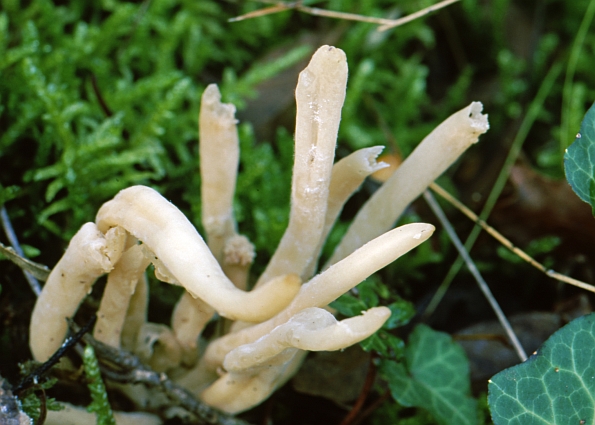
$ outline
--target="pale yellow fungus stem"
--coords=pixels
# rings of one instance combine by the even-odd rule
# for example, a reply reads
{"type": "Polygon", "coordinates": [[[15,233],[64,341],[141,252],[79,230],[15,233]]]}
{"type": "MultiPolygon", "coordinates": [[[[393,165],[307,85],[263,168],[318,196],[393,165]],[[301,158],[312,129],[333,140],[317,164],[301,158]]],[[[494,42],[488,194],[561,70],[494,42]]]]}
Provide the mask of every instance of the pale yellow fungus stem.
{"type": "Polygon", "coordinates": [[[218,368],[222,363],[225,355],[233,349],[241,345],[253,342],[268,333],[277,326],[286,322],[295,314],[304,309],[311,307],[324,307],[380,269],[384,267],[429,238],[435,229],[431,224],[414,223],[396,228],[380,236],[366,244],[344,259],[313,278],[307,283],[303,284],[292,302],[282,311],[270,320],[222,337],[210,343],[202,359],[212,368],[218,368]]]}
{"type": "Polygon", "coordinates": [[[258,404],[268,397],[274,390],[284,383],[283,378],[290,374],[285,372],[289,369],[292,374],[297,370],[292,362],[299,350],[291,348],[285,351],[262,366],[250,371],[242,373],[227,373],[200,394],[200,398],[206,403],[229,414],[237,414],[258,404]]]}
{"type": "Polygon", "coordinates": [[[345,257],[363,244],[392,228],[407,206],[414,200],[438,177],[470,146],[478,141],[479,136],[487,131],[489,127],[487,115],[481,114],[482,103],[474,102],[465,108],[450,116],[428,135],[385,183],[379,188],[359,211],[327,265],[333,264],[345,257]]]}
{"type": "Polygon", "coordinates": [[[126,239],[126,232],[120,227],[111,228],[105,235],[99,231],[94,223],[86,223],[73,237],[64,255],[51,272],[33,309],[30,325],[30,346],[34,359],[41,362],[46,361],[62,344],[67,332],[67,325],[66,318],[71,318],[77,310],[81,302],[91,290],[93,284],[98,277],[111,271],[121,256],[126,239]]]}
{"type": "Polygon", "coordinates": [[[267,285],[250,292],[241,291],[226,277],[218,263],[194,227],[181,212],[153,189],[142,186],[133,186],[120,192],[115,198],[102,206],[97,215],[98,228],[106,232],[110,227],[121,226],[145,244],[148,248],[176,279],[192,296],[200,298],[211,306],[221,315],[232,320],[261,321],[268,319],[286,306],[294,296],[299,288],[282,281],[277,285],[267,285]]]}
{"type": "Polygon", "coordinates": [[[296,91],[297,108],[295,138],[295,155],[292,179],[291,206],[289,224],[276,251],[264,272],[257,282],[256,288],[280,274],[294,273],[302,277],[310,263],[315,260],[316,252],[324,226],[331,173],[337,136],[345,94],[347,77],[347,64],[345,55],[342,50],[329,46],[322,46],[315,53],[306,69],[300,73],[296,91]]]}
{"type": "Polygon", "coordinates": [[[131,351],[135,350],[139,332],[141,327],[147,320],[148,298],[148,284],[146,275],[143,275],[137,283],[134,293],[131,298],[126,312],[126,316],[122,330],[121,339],[121,347],[126,350],[131,351]]]}
{"type": "Polygon", "coordinates": [[[208,245],[216,259],[221,263],[226,239],[234,235],[236,230],[233,215],[233,200],[236,182],[239,157],[239,143],[237,130],[234,105],[220,103],[221,95],[216,85],[211,83],[205,90],[202,96],[201,107],[199,117],[199,145],[201,188],[201,203],[202,223],[205,229],[208,245]]]}
{"type": "MultiPolygon", "coordinates": [[[[383,146],[376,146],[368,148],[364,148],[354,152],[334,164],[332,172],[324,227],[316,251],[316,260],[320,254],[323,246],[345,203],[359,188],[367,176],[388,167],[388,164],[381,162],[376,162],[376,159],[383,149],[383,146]]],[[[312,261],[304,274],[305,278],[310,278],[314,274],[318,261],[312,261]]]]}
{"type": "Polygon", "coordinates": [[[213,317],[215,310],[205,302],[198,298],[194,298],[186,291],[176,305],[172,314],[172,318],[171,327],[183,351],[183,355],[182,359],[184,364],[189,366],[194,364],[198,355],[197,346],[198,338],[211,318],[213,317]]]}
{"type": "Polygon", "coordinates": [[[113,347],[120,348],[122,331],[130,301],[135,291],[138,282],[143,279],[144,271],[150,263],[143,254],[139,245],[134,245],[126,250],[112,271],[108,276],[107,282],[97,314],[97,322],[94,329],[94,338],[113,347]]]}

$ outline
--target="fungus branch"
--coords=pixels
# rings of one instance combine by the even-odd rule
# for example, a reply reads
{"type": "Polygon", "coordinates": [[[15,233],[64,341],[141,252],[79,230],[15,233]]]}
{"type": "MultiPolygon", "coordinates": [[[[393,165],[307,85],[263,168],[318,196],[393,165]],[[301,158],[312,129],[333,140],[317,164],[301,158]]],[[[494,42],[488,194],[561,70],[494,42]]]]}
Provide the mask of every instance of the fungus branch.
{"type": "Polygon", "coordinates": [[[394,173],[370,198],[358,212],[344,237],[327,263],[327,266],[338,261],[365,243],[393,227],[398,218],[409,204],[420,195],[438,177],[470,146],[478,141],[479,136],[487,131],[489,127],[487,115],[481,114],[482,103],[475,102],[452,115],[431,132],[404,161],[394,173]]]}
{"type": "MultiPolygon", "coordinates": [[[[94,336],[109,344],[108,352],[122,346],[140,356],[123,372],[131,382],[133,373],[148,377],[144,382],[178,394],[180,405],[194,411],[202,405],[161,375],[139,364],[141,360],[157,371],[174,371],[178,381],[211,406],[231,414],[241,412],[259,404],[298,370],[307,350],[337,350],[352,345],[376,332],[391,314],[386,307],[373,308],[356,317],[338,322],[325,308],[344,293],[430,237],[435,228],[429,224],[411,224],[390,230],[403,209],[488,129],[487,117],[480,114],[481,104],[475,103],[450,117],[429,135],[391,178],[364,206],[325,271],[313,277],[321,248],[347,199],[357,190],[367,175],[386,166],[376,162],[381,146],[359,150],[333,166],[334,152],[346,87],[347,65],[344,52],[331,46],[321,46],[301,74],[296,91],[297,111],[290,219],[288,227],[271,261],[251,292],[243,292],[255,251],[247,239],[237,233],[232,209],[239,152],[234,107],[221,103],[217,86],[209,86],[203,95],[200,116],[200,155],[202,183],[203,224],[207,234],[207,244],[183,213],[150,187],[135,186],[123,190],[99,209],[95,224],[87,223],[74,237],[65,254],[51,274],[35,307],[31,324],[31,348],[36,359],[43,360],[56,350],[67,332],[64,318],[72,316],[98,276],[109,273],[94,336]],[[186,291],[174,309],[171,327],[147,322],[147,285],[143,272],[149,263],[153,263],[157,279],[184,287],[186,291]],[[210,341],[200,359],[198,345],[200,334],[214,313],[235,321],[232,332],[210,341]]],[[[210,424],[217,420],[213,409],[197,414],[210,424]]],[[[101,359],[100,342],[93,343],[101,359]]]]}
{"type": "Polygon", "coordinates": [[[226,277],[217,261],[195,228],[181,212],[153,189],[141,186],[135,186],[123,190],[112,200],[102,206],[97,215],[98,228],[104,231],[119,225],[145,244],[154,255],[154,259],[167,268],[163,274],[170,274],[194,297],[199,298],[210,305],[223,316],[233,320],[260,321],[265,320],[277,312],[292,299],[298,288],[283,281],[278,285],[267,285],[250,292],[241,291],[226,277]]]}
{"type": "Polygon", "coordinates": [[[347,64],[345,55],[342,50],[329,46],[323,46],[317,50],[306,69],[300,73],[296,90],[297,111],[295,137],[295,155],[292,179],[291,204],[289,223],[280,243],[268,265],[255,287],[258,287],[279,274],[295,273],[303,278],[304,273],[317,254],[316,252],[324,227],[334,154],[347,80],[347,64]]]}
{"type": "Polygon", "coordinates": [[[313,262],[312,260],[304,274],[307,279],[313,275],[317,265],[317,261],[327,237],[340,214],[344,205],[347,201],[359,188],[365,179],[373,173],[389,166],[384,162],[377,163],[376,159],[383,149],[383,146],[376,146],[368,148],[364,148],[354,152],[334,164],[332,171],[324,227],[317,247],[315,251],[316,255],[313,262]]]}
{"type": "Polygon", "coordinates": [[[140,245],[135,244],[126,250],[112,271],[108,276],[107,282],[97,315],[98,319],[94,331],[94,337],[100,341],[118,348],[122,337],[122,331],[131,299],[136,289],[138,282],[144,279],[144,274],[145,270],[149,264],[149,260],[143,255],[140,245]]]}
{"type": "MultiPolygon", "coordinates": [[[[195,415],[204,423],[223,425],[250,425],[244,421],[219,412],[202,403],[186,390],[173,382],[164,373],[157,373],[143,364],[138,357],[126,351],[117,349],[96,340],[87,334],[83,337],[83,341],[93,347],[102,367],[102,372],[109,371],[110,379],[130,383],[144,384],[150,387],[160,387],[172,401],[195,415]]],[[[74,329],[78,328],[73,324],[74,329]]]]}
{"type": "Polygon", "coordinates": [[[290,319],[253,343],[243,345],[231,351],[226,355],[223,365],[227,371],[238,371],[259,366],[281,353],[288,348],[294,348],[311,351],[336,351],[355,344],[375,333],[384,323],[390,315],[390,310],[385,307],[375,307],[358,316],[338,322],[332,314],[324,309],[312,307],[303,310],[296,314],[290,319]]]}
{"type": "Polygon", "coordinates": [[[313,278],[307,283],[302,286],[292,302],[281,312],[269,320],[248,328],[224,336],[210,343],[203,358],[205,362],[215,368],[221,365],[226,354],[240,345],[250,343],[264,336],[278,326],[286,322],[295,314],[307,308],[326,306],[378,270],[387,265],[428,239],[434,231],[434,227],[429,224],[416,223],[403,226],[392,230],[368,243],[344,259],[313,278]]]}
{"type": "Polygon", "coordinates": [[[229,19],[229,22],[236,22],[265,15],[294,9],[298,11],[310,14],[316,16],[321,16],[338,19],[376,24],[379,25],[378,31],[385,31],[415,20],[461,0],[444,0],[444,1],[420,10],[414,13],[399,19],[389,19],[366,16],[357,14],[334,11],[314,7],[304,6],[301,1],[286,2],[278,1],[274,1],[275,5],[248,13],[234,18],[229,19]]]}
{"type": "Polygon", "coordinates": [[[65,254],[51,272],[37,301],[31,317],[30,330],[30,345],[32,353],[35,359],[42,362],[47,360],[61,345],[67,333],[67,326],[65,318],[73,316],[84,297],[89,293],[93,284],[98,277],[111,271],[121,255],[124,248],[126,236],[124,230],[119,227],[112,228],[104,234],[99,231],[94,223],[86,223],[77,233],[70,242],[65,254]]]}
{"type": "Polygon", "coordinates": [[[202,223],[205,229],[209,247],[215,258],[221,263],[226,239],[234,235],[236,231],[233,215],[233,200],[236,182],[239,157],[239,141],[236,127],[235,108],[232,104],[224,104],[220,102],[221,95],[216,85],[211,84],[205,90],[202,96],[201,107],[199,117],[199,144],[201,187],[201,203],[202,223]]]}

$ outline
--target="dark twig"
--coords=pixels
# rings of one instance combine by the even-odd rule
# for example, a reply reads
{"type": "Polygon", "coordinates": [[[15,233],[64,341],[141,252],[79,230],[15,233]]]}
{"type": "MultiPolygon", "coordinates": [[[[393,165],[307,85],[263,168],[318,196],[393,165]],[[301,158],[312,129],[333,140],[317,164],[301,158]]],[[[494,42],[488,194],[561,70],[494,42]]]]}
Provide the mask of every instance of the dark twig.
{"type": "MultiPolygon", "coordinates": [[[[91,73],[91,82],[94,93],[101,108],[104,113],[108,118],[113,116],[113,112],[109,107],[102,94],[97,81],[95,74],[91,73]]],[[[122,132],[122,137],[124,140],[128,140],[130,136],[129,132],[124,128],[122,132]]]]}
{"type": "Polygon", "coordinates": [[[340,425],[352,425],[355,419],[360,412],[371,390],[376,377],[377,368],[374,362],[374,355],[370,355],[369,364],[367,373],[364,384],[361,391],[359,396],[351,410],[343,420],[340,425]]]}
{"type": "Polygon", "coordinates": [[[113,114],[112,112],[105,101],[100,91],[98,86],[97,81],[95,74],[91,73],[91,82],[94,93],[101,108],[104,113],[107,117],[111,117],[113,114]]]}
{"type": "MultiPolygon", "coordinates": [[[[158,373],[142,363],[138,357],[124,350],[117,349],[94,339],[90,334],[83,335],[83,341],[93,347],[97,357],[103,365],[102,370],[104,376],[115,381],[136,384],[144,384],[150,387],[159,387],[175,403],[195,415],[201,423],[215,425],[249,425],[246,421],[218,411],[196,399],[194,395],[184,388],[171,381],[165,373],[158,373]]],[[[70,320],[71,329],[77,330],[76,325],[70,320]]]]}
{"type": "Polygon", "coordinates": [[[56,364],[69,348],[73,346],[81,340],[84,334],[88,332],[95,324],[97,318],[94,314],[89,322],[81,328],[72,336],[67,338],[59,349],[44,363],[23,379],[14,390],[14,393],[17,394],[33,384],[37,383],[40,378],[53,366],[56,364]]]}
{"type": "Polygon", "coordinates": [[[383,404],[387,400],[391,397],[391,393],[387,390],[383,395],[376,400],[360,414],[360,416],[354,421],[352,425],[359,425],[365,418],[371,414],[383,404]]]}
{"type": "Polygon", "coordinates": [[[41,403],[39,417],[36,422],[36,425],[43,425],[45,422],[47,415],[47,399],[46,395],[45,390],[42,386],[40,389],[40,394],[39,398],[41,403]]]}

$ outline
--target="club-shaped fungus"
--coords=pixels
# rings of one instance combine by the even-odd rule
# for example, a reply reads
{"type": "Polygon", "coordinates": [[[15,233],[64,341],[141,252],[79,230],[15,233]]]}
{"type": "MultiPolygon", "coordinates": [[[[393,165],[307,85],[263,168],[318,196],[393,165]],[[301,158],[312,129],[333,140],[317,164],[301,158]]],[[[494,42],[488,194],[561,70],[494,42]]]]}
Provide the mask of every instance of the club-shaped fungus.
{"type": "Polygon", "coordinates": [[[181,211],[150,187],[136,186],[125,189],[101,207],[94,223],[87,223],[81,228],[52,272],[35,307],[31,321],[30,344],[35,360],[44,361],[61,345],[66,333],[66,317],[72,317],[98,276],[108,275],[94,336],[105,343],[133,351],[159,370],[174,372],[176,379],[208,404],[228,413],[239,413],[260,403],[297,371],[307,351],[338,350],[356,343],[376,332],[391,314],[386,307],[373,308],[356,317],[339,321],[324,307],[359,283],[430,237],[435,227],[429,224],[410,224],[390,230],[407,205],[488,129],[487,115],[481,115],[481,103],[475,102],[448,118],[427,137],[362,208],[327,264],[315,275],[321,247],[347,199],[357,190],[365,178],[386,165],[375,161],[383,147],[361,149],[333,165],[338,130],[347,81],[347,61],[342,50],[325,45],[317,50],[307,68],[300,75],[296,91],[297,109],[290,217],[288,226],[273,257],[251,291],[245,291],[254,252],[249,240],[238,234],[232,208],[239,154],[234,105],[222,104],[217,86],[211,84],[203,93],[199,122],[202,193],[202,223],[206,233],[207,244],[181,211]],[[143,272],[152,263],[158,280],[184,287],[185,292],[174,310],[171,327],[147,323],[147,285],[143,272]],[[215,313],[234,322],[228,333],[208,341],[205,350],[199,353],[198,342],[204,327],[215,313]]]}

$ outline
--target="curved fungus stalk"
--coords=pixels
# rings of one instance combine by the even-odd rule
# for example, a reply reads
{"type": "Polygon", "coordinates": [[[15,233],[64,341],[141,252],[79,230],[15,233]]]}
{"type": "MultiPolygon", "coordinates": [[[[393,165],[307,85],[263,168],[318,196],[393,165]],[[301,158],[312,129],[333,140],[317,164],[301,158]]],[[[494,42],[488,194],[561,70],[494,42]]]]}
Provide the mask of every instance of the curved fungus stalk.
{"type": "Polygon", "coordinates": [[[132,297],[136,291],[137,284],[144,279],[144,272],[150,261],[143,255],[140,245],[135,244],[125,251],[108,276],[107,282],[97,315],[97,322],[95,326],[93,335],[97,340],[109,345],[119,348],[121,343],[122,331],[132,297]]]}
{"type": "Polygon", "coordinates": [[[36,360],[45,361],[61,344],[66,334],[66,317],[72,317],[98,277],[108,274],[94,335],[100,341],[135,352],[158,371],[174,371],[177,380],[205,402],[225,412],[236,414],[259,404],[297,371],[307,351],[339,350],[359,342],[381,328],[390,315],[388,307],[375,307],[355,317],[339,321],[327,310],[330,303],[380,269],[428,239],[435,229],[431,224],[412,223],[391,230],[402,210],[488,129],[487,116],[481,114],[481,104],[476,101],[438,126],[363,207],[326,267],[315,276],[319,253],[346,200],[357,190],[367,176],[387,166],[376,160],[383,148],[379,146],[362,149],[333,164],[337,136],[347,81],[347,61],[341,49],[322,45],[300,76],[296,92],[297,110],[290,218],[288,227],[272,259],[252,290],[245,292],[255,249],[246,237],[239,235],[232,208],[238,166],[239,148],[234,105],[221,103],[218,87],[210,85],[203,94],[199,119],[201,175],[202,223],[206,231],[206,242],[182,212],[153,189],[138,185],[123,190],[99,209],[95,223],[86,223],[72,239],[64,255],[53,270],[37,302],[31,319],[30,346],[36,360]],[[157,279],[186,289],[172,313],[171,327],[147,322],[148,292],[145,270],[152,262],[157,279]],[[228,332],[206,342],[201,332],[216,313],[235,322],[220,328],[228,332]]]}
{"type": "Polygon", "coordinates": [[[91,290],[93,284],[98,277],[112,271],[123,251],[126,239],[125,231],[119,227],[115,227],[104,233],[100,232],[94,223],[86,223],[73,237],[64,255],[51,272],[35,305],[30,322],[30,347],[34,358],[40,362],[45,362],[61,345],[67,333],[67,323],[65,319],[73,316],[82,301],[91,290]]]}
{"type": "Polygon", "coordinates": [[[391,314],[387,307],[378,307],[367,310],[362,315],[339,321],[329,312],[320,308],[313,307],[302,310],[293,316],[286,322],[276,327],[272,331],[250,344],[245,344],[230,351],[226,356],[223,363],[224,370],[235,372],[263,365],[267,361],[289,348],[294,348],[311,351],[336,351],[355,344],[372,335],[381,327],[391,314]]]}
{"type": "Polygon", "coordinates": [[[371,241],[341,261],[314,277],[308,282],[302,285],[298,293],[290,304],[278,314],[271,319],[226,335],[211,342],[207,348],[202,360],[213,369],[222,366],[225,356],[232,350],[242,345],[250,343],[264,336],[280,325],[288,321],[296,314],[305,309],[313,307],[324,307],[380,269],[384,267],[428,239],[434,231],[434,225],[419,223],[413,223],[396,228],[371,241]]]}
{"type": "Polygon", "coordinates": [[[317,255],[317,249],[324,227],[334,155],[342,108],[345,96],[348,69],[345,55],[342,50],[329,46],[323,46],[315,52],[308,66],[300,73],[295,93],[297,108],[295,134],[295,154],[292,180],[290,216],[288,226],[274,254],[262,275],[255,284],[257,288],[278,274],[295,273],[304,279],[304,272],[317,255]]]}
{"type": "Polygon", "coordinates": [[[145,245],[161,264],[165,266],[169,274],[195,298],[199,298],[209,304],[222,316],[234,320],[257,322],[268,319],[289,303],[299,288],[286,281],[274,281],[281,283],[272,285],[268,283],[262,287],[249,292],[242,291],[233,284],[222,271],[221,267],[193,225],[187,219],[182,212],[153,189],[142,186],[134,186],[123,190],[99,209],[97,216],[98,229],[105,231],[117,226],[122,227],[145,245]]]}
{"type": "Polygon", "coordinates": [[[488,116],[481,113],[483,107],[480,102],[472,102],[471,104],[450,116],[430,133],[403,162],[392,175],[371,197],[358,212],[347,232],[335,250],[327,265],[337,262],[362,245],[392,228],[407,206],[416,198],[472,145],[478,141],[480,135],[489,130],[488,116]]]}
{"type": "Polygon", "coordinates": [[[223,366],[227,372],[200,395],[202,399],[213,406],[232,414],[240,412],[258,404],[289,378],[302,362],[305,351],[336,351],[360,342],[380,329],[391,313],[387,307],[375,307],[358,316],[339,321],[329,312],[320,308],[307,308],[296,314],[289,320],[254,342],[240,346],[227,354],[223,366]]]}

